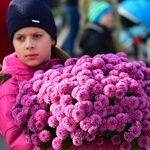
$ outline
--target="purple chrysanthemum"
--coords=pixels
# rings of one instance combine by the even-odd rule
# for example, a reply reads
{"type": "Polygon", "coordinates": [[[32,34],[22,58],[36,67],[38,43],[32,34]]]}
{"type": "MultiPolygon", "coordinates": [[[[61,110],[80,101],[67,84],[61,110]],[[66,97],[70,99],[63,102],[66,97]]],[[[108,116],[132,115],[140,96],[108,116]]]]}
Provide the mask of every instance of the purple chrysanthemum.
{"type": "Polygon", "coordinates": [[[63,140],[57,137],[55,137],[52,141],[52,147],[56,150],[60,150],[61,149],[63,140]]]}
{"type": "Polygon", "coordinates": [[[109,117],[107,120],[107,128],[111,131],[112,131],[116,130],[118,121],[115,117],[109,117]]]}
{"type": "Polygon", "coordinates": [[[65,130],[65,128],[61,126],[57,126],[56,131],[56,133],[57,137],[63,140],[68,136],[68,132],[66,128],[65,130]]]}
{"type": "Polygon", "coordinates": [[[46,130],[42,130],[39,134],[39,139],[43,142],[48,142],[50,140],[51,136],[50,132],[46,130]]]}
{"type": "Polygon", "coordinates": [[[123,142],[122,142],[120,146],[120,150],[131,150],[132,145],[131,144],[131,143],[125,141],[123,142]]]}
{"type": "Polygon", "coordinates": [[[111,139],[113,144],[115,145],[119,145],[121,142],[121,137],[118,135],[114,135],[111,139]]]}
{"type": "Polygon", "coordinates": [[[109,98],[110,98],[114,97],[116,92],[116,88],[115,85],[111,84],[109,84],[105,86],[104,89],[104,94],[109,98]]]}
{"type": "Polygon", "coordinates": [[[83,139],[82,138],[77,136],[73,136],[72,139],[72,141],[73,145],[80,146],[83,144],[83,139]]]}
{"type": "Polygon", "coordinates": [[[150,137],[146,136],[141,136],[140,138],[139,136],[138,143],[141,148],[146,148],[147,149],[150,145],[150,137]]]}
{"type": "Polygon", "coordinates": [[[84,109],[78,108],[74,108],[76,109],[73,109],[72,113],[72,117],[76,123],[79,123],[84,117],[85,119],[86,114],[85,116],[85,112],[84,109]]]}

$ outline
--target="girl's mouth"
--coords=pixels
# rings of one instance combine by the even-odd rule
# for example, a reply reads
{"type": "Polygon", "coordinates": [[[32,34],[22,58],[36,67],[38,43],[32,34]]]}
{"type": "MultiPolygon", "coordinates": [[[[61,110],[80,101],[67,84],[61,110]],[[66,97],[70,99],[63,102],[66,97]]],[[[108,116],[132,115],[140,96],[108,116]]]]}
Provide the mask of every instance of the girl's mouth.
{"type": "Polygon", "coordinates": [[[39,55],[37,54],[28,54],[26,57],[30,59],[34,59],[39,55]]]}

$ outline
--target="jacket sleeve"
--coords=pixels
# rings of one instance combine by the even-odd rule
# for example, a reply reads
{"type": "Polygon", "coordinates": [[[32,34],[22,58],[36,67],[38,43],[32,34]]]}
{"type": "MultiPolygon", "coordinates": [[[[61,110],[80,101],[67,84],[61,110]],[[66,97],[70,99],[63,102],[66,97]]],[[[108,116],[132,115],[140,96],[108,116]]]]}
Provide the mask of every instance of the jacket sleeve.
{"type": "Polygon", "coordinates": [[[4,96],[4,97],[0,99],[0,112],[1,110],[0,117],[0,132],[4,138],[6,142],[7,146],[10,150],[21,150],[25,149],[30,150],[39,150],[39,148],[32,145],[28,142],[26,138],[24,132],[23,134],[23,129],[18,127],[15,123],[11,114],[11,108],[14,102],[14,100],[13,96],[8,97],[4,96]]]}

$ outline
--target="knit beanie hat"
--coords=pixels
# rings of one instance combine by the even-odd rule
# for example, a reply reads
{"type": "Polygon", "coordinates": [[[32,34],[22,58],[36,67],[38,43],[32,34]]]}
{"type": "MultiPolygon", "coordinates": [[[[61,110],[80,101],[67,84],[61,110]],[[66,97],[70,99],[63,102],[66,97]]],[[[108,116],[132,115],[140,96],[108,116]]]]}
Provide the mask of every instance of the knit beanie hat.
{"type": "Polygon", "coordinates": [[[12,42],[13,36],[17,30],[18,30],[24,27],[39,27],[43,29],[49,33],[54,39],[57,43],[57,35],[56,26],[53,15],[51,11],[49,1],[47,0],[11,0],[10,5],[9,3],[8,11],[6,19],[8,32],[8,35],[10,39],[11,44],[12,42]]]}
{"type": "Polygon", "coordinates": [[[94,1],[96,2],[91,2],[88,9],[88,17],[89,21],[93,23],[97,23],[100,18],[105,14],[110,11],[112,11],[112,8],[109,3],[105,2],[94,1]]]}

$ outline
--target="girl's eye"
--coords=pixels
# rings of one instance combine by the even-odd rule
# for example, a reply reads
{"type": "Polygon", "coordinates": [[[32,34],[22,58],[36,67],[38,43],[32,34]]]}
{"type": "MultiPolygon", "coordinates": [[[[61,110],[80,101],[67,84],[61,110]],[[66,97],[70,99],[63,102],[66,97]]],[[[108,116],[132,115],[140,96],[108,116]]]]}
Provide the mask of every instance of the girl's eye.
{"type": "Polygon", "coordinates": [[[24,40],[24,37],[23,36],[19,36],[18,38],[17,36],[17,40],[22,41],[24,40]]]}
{"type": "Polygon", "coordinates": [[[33,36],[36,38],[39,38],[43,35],[37,34],[33,36]]]}

